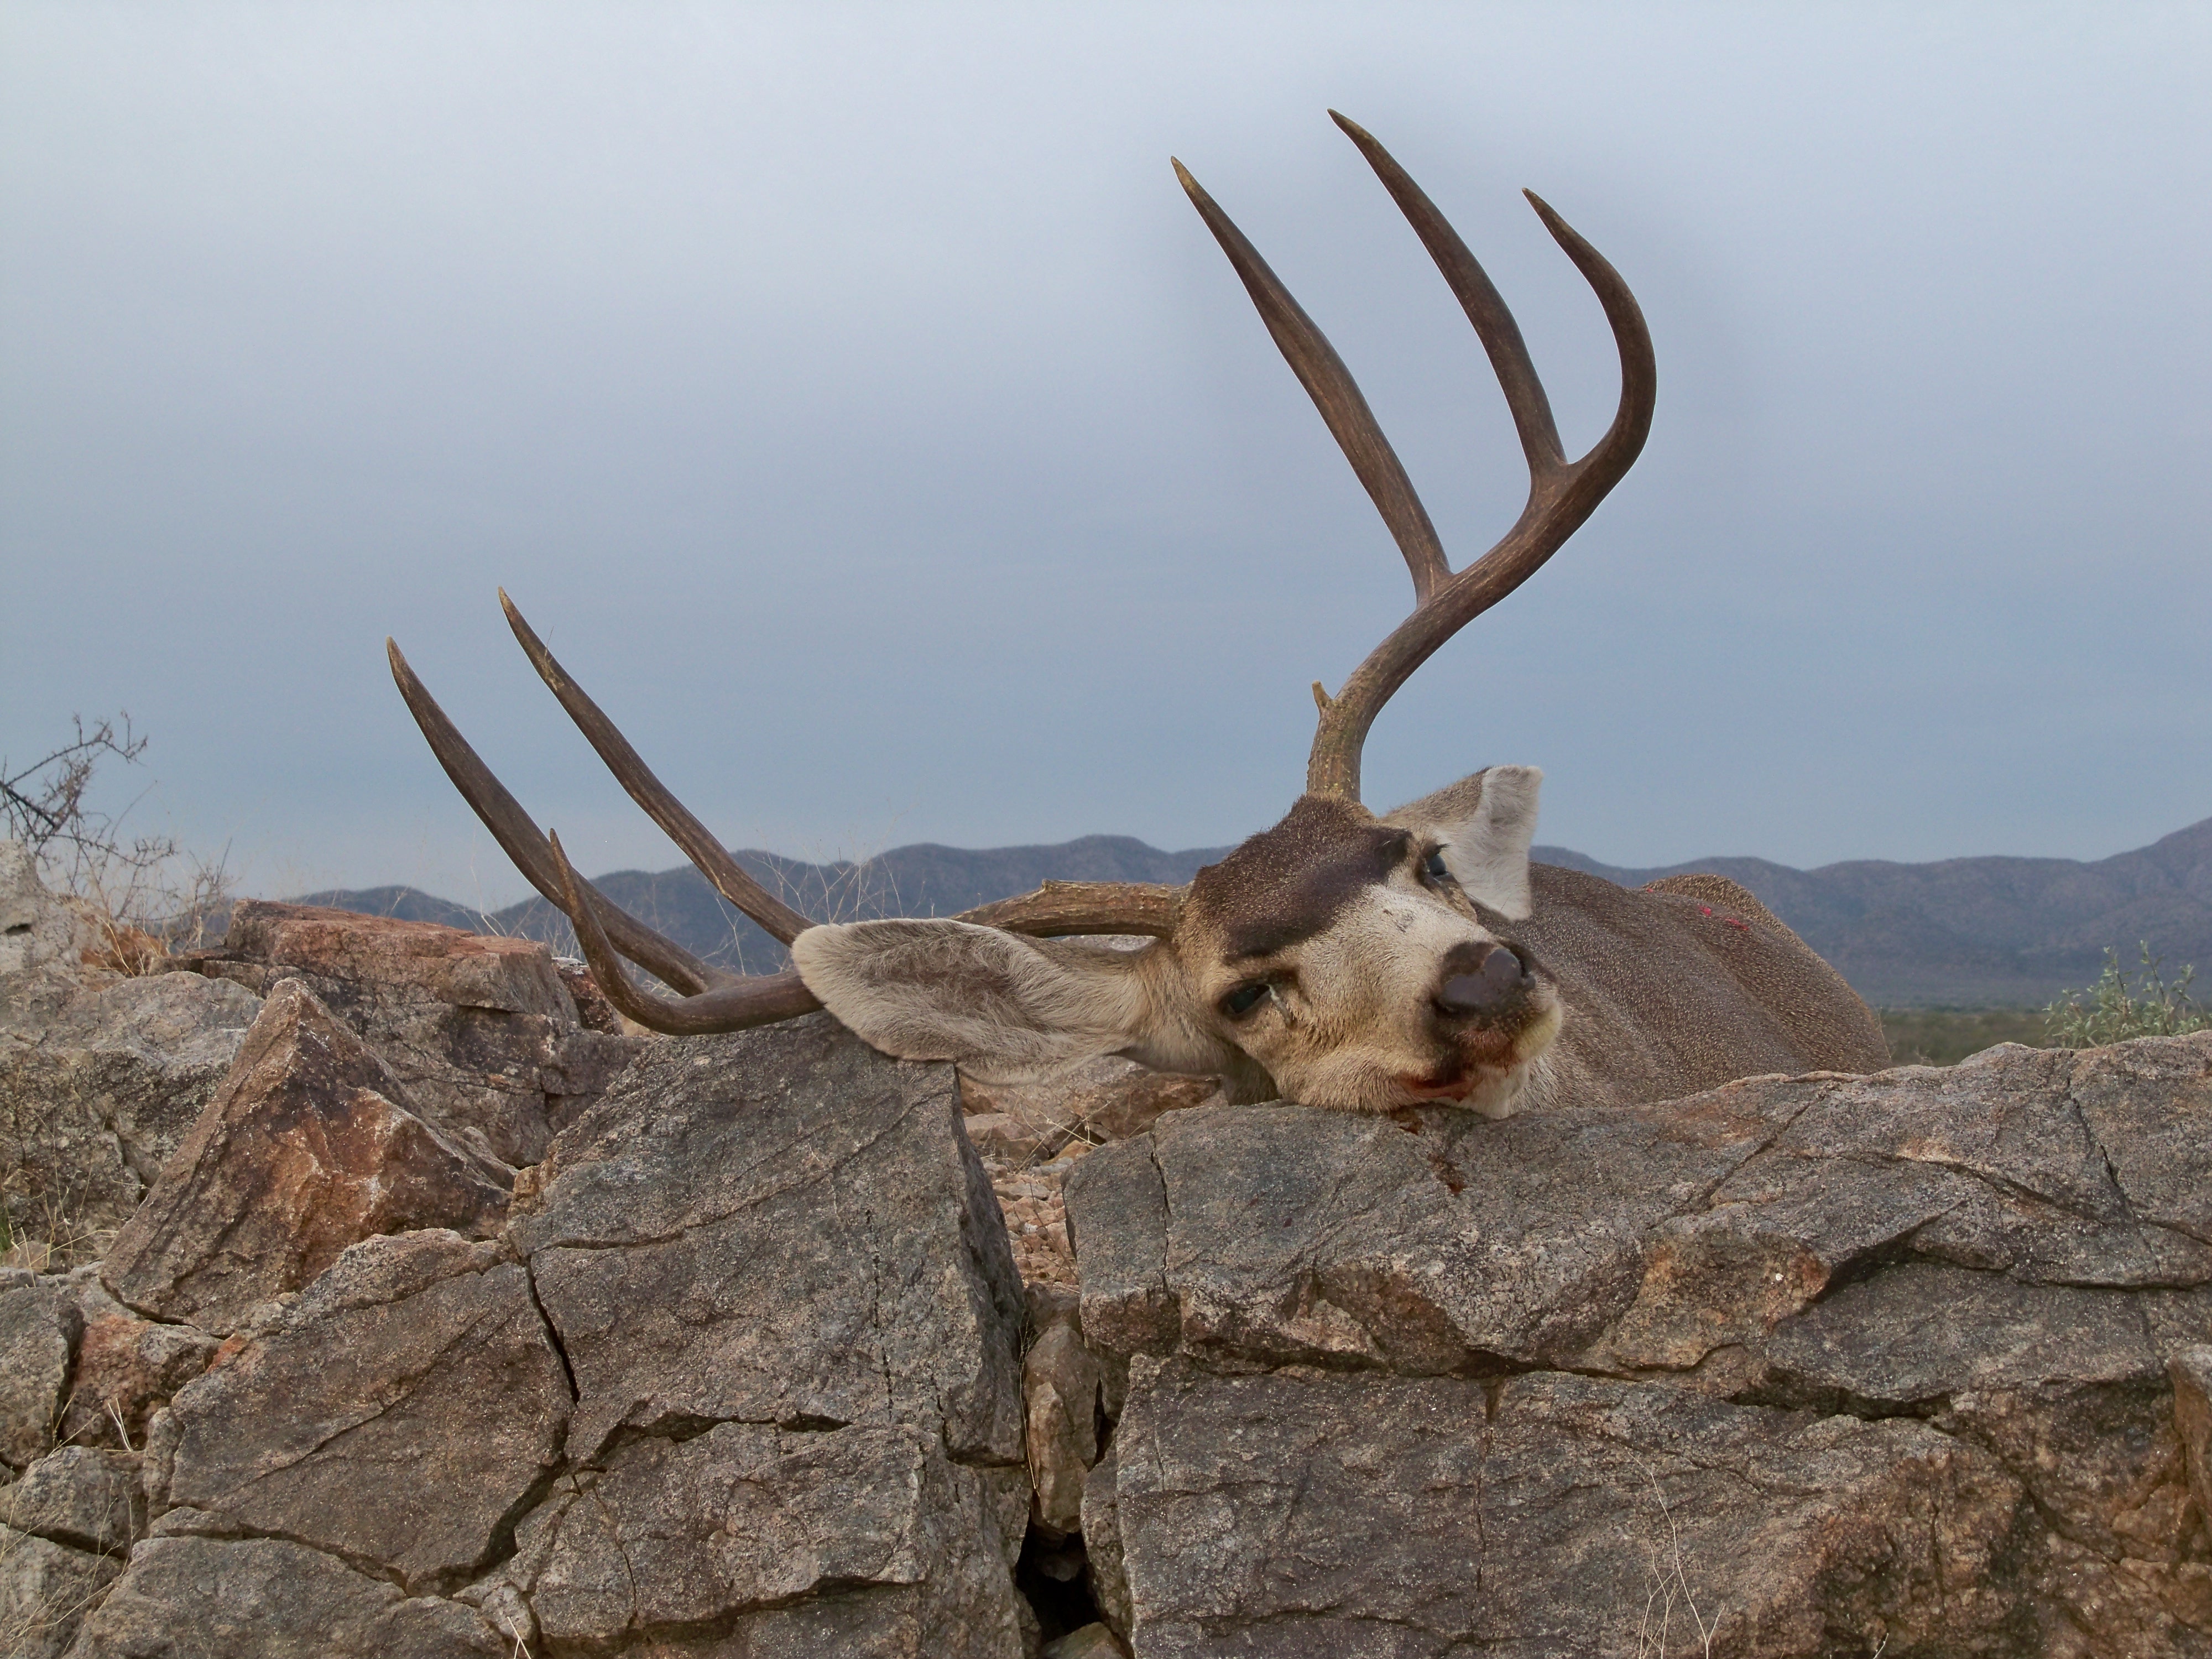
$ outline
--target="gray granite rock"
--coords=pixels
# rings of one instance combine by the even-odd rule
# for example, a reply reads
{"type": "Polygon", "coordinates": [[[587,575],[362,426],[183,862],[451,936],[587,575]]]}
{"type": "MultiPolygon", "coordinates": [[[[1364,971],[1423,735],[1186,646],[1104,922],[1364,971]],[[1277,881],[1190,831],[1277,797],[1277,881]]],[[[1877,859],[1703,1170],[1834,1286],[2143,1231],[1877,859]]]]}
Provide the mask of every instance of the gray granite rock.
{"type": "Polygon", "coordinates": [[[123,1566],[118,1558],[87,1552],[0,1524],[0,1636],[8,1639],[8,1659],[55,1659],[70,1651],[85,1614],[123,1566]]]}
{"type": "Polygon", "coordinates": [[[803,1431],[727,1422],[682,1442],[646,1437],[620,1446],[600,1469],[564,1479],[556,1495],[523,1522],[507,1575],[532,1607],[539,1631],[555,1651],[785,1651],[966,1656],[1012,1659],[1023,1650],[1015,1597],[978,1472],[947,1462],[930,1433],[909,1425],[803,1431]],[[817,1648],[797,1632],[833,1630],[838,1645],[817,1648]],[[714,1645],[686,1646],[684,1633],[713,1631],[714,1645]]]}
{"type": "Polygon", "coordinates": [[[182,972],[132,978],[96,974],[81,978],[0,978],[0,1175],[6,1175],[10,1221],[33,1239],[56,1232],[88,1237],[122,1225],[218,1088],[260,1006],[259,998],[240,988],[182,972]]]}
{"type": "Polygon", "coordinates": [[[245,1337],[232,1357],[179,1394],[154,1444],[157,1534],[277,1535],[368,1565],[417,1590],[449,1589],[477,1574],[504,1547],[515,1518],[550,1485],[558,1467],[571,1398],[561,1357],[534,1305],[526,1271],[499,1242],[471,1242],[448,1231],[422,1231],[371,1240],[349,1250],[321,1278],[245,1337]]]}
{"type": "Polygon", "coordinates": [[[964,1136],[950,1068],[887,1061],[823,1015],[756,1032],[656,1044],[518,1186],[510,1229],[572,1367],[580,1395],[569,1450],[587,1462],[621,1430],[669,1434],[730,1420],[800,1428],[913,1424],[940,1436],[953,1458],[985,1466],[1018,1464],[1023,1455],[1019,1350],[1022,1295],[994,1197],[964,1136]]]}
{"type": "Polygon", "coordinates": [[[517,1649],[483,1612],[450,1601],[407,1595],[393,1583],[357,1571],[330,1554],[281,1539],[174,1536],[149,1539],[134,1552],[129,1571],[84,1626],[73,1652],[76,1659],[512,1659],[517,1649]]]}
{"type": "Polygon", "coordinates": [[[1139,1655],[1487,1654],[1510,1656],[1652,1651],[1750,1655],[1875,1650],[2001,1656],[2035,1650],[2041,1633],[2008,1591],[2025,1494],[1994,1456],[1911,1421],[1871,1422],[1727,1406],[1682,1390],[1542,1374],[1490,1384],[1455,1378],[1339,1375],[1301,1368],[1223,1376],[1188,1358],[1135,1364],[1118,1447],[1116,1499],[1139,1655]]]}
{"type": "Polygon", "coordinates": [[[55,1281],[18,1273],[19,1282],[0,1288],[0,1461],[20,1471],[52,1449],[55,1431],[69,1388],[72,1355],[83,1325],[77,1306],[55,1281]]]}
{"type": "MultiPolygon", "coordinates": [[[[1540,1113],[1492,1124],[1443,1108],[1374,1121],[1283,1107],[1182,1111],[1079,1164],[1067,1179],[1068,1214],[1083,1282],[1082,1326],[1109,1372],[1127,1357],[1182,1355],[1218,1372],[1305,1367],[1415,1379],[1575,1371],[1733,1401],[1744,1409],[1904,1425],[1986,1461],[2025,1493],[2000,1611],[2055,1652],[2191,1654],[2212,1650],[2212,1537],[2189,1485],[2187,1366],[2170,1360],[2212,1338],[2212,1033],[2078,1053],[1999,1048],[1954,1069],[1747,1079],[1682,1102],[1540,1113]]],[[[1145,1573],[1194,1540],[1137,1532],[1126,1501],[1113,1505],[1141,1628],[1145,1573]]],[[[1134,1468],[1126,1419],[1115,1454],[1125,1499],[1134,1468]]],[[[1239,1613],[1191,1628],[1243,1632],[1239,1613]]],[[[1272,1553],[1265,1529],[1244,1538],[1256,1559],[1272,1553]]],[[[1318,1389],[1367,1388],[1352,1374],[1318,1389]]]]}
{"type": "Polygon", "coordinates": [[[0,1490],[0,1524],[94,1554],[123,1556],[143,1530],[145,1504],[138,1455],[120,1450],[64,1445],[29,1467],[13,1486],[0,1490]]]}

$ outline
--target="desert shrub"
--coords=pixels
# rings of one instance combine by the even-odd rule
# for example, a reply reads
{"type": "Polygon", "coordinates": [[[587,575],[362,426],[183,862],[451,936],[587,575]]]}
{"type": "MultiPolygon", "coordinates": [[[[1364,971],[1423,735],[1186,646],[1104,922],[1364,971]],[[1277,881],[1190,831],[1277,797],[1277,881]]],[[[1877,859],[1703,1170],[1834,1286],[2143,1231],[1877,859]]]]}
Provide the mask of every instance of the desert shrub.
{"type": "Polygon", "coordinates": [[[2045,1010],[2045,1031],[2050,1046],[2067,1048],[2098,1047],[2136,1037],[2181,1035],[2212,1028],[2212,1013],[2199,1008],[2188,994],[2195,967],[2186,967],[2171,985],[2161,979],[2161,963],[2145,941],[2140,944],[2141,964],[2132,972],[2122,969],[2117,950],[2107,949],[2105,970],[2094,986],[2063,994],[2045,1010]]]}
{"type": "Polygon", "coordinates": [[[0,837],[21,842],[33,854],[46,886],[84,902],[100,929],[94,963],[131,975],[162,971],[168,951],[202,945],[217,920],[226,916],[233,894],[225,853],[210,860],[186,852],[171,836],[137,835],[125,829],[130,806],[113,815],[96,810],[88,797],[103,764],[138,765],[150,739],[134,730],[128,714],[87,724],[82,714],[72,717],[73,736],[35,761],[16,769],[0,756],[0,837]]]}

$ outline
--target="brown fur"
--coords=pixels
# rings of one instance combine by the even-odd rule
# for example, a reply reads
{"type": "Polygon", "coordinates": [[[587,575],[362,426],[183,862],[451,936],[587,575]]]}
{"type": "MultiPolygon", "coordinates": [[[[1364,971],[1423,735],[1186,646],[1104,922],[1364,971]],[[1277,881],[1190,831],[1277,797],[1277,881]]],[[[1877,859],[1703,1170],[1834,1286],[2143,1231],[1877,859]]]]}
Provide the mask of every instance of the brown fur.
{"type": "Polygon", "coordinates": [[[1711,873],[1671,878],[1638,891],[1572,870],[1534,864],[1534,915],[1504,931],[1541,959],[1559,985],[1567,1013],[1552,1053],[1548,1091],[1553,1103],[1671,1099],[1750,1075],[1825,1070],[1859,1073],[1886,1068],[1890,1057],[1879,1021],[1838,974],[1736,883],[1711,873]]]}

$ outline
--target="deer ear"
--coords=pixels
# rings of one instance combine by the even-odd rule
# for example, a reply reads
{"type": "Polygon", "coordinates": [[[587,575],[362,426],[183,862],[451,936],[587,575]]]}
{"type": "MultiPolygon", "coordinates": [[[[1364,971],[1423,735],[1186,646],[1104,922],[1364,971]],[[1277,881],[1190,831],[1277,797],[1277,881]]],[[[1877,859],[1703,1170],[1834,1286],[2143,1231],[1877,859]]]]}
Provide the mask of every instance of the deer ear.
{"type": "Polygon", "coordinates": [[[1470,898],[1510,920],[1524,920],[1532,911],[1528,858],[1537,821],[1541,771],[1532,766],[1497,766],[1478,773],[1385,815],[1382,823],[1431,835],[1442,844],[1444,864],[1470,898]]]}
{"type": "Polygon", "coordinates": [[[792,959],[806,987],[836,1018],[872,1046],[900,1059],[955,1060],[985,1081],[1004,1081],[1060,1068],[1144,1043],[1151,1035],[1152,1000],[1146,994],[1144,959],[1160,946],[1134,951],[1020,937],[998,929],[951,921],[895,920],[810,927],[792,940],[792,959]]]}

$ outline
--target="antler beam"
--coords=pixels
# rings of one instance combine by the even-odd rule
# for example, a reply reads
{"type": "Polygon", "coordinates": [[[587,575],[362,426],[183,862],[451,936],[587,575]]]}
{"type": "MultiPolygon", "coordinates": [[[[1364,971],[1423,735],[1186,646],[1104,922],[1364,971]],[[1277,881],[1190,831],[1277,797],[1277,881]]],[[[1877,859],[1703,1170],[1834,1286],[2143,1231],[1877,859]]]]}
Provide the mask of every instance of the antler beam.
{"type": "Polygon", "coordinates": [[[1546,393],[1510,309],[1456,232],[1382,146],[1356,124],[1332,110],[1331,116],[1358,146],[1424,243],[1486,346],[1516,425],[1531,475],[1528,499],[1517,521],[1486,554],[1462,571],[1452,573],[1425,510],[1355,382],[1332,346],[1254,248],[1178,161],[1176,174],[1249,293],[1277,345],[1315,403],[1401,548],[1413,578],[1416,608],[1354,671],[1334,698],[1316,692],[1321,717],[1309,761],[1308,792],[1358,799],[1364,738],[1391,696],[1445,641],[1530,577],[1585,520],[1632,464],[1647,438],[1656,395],[1656,363],[1648,330],[1633,295],[1613,267],[1538,197],[1524,191],[1546,226],[1595,292],[1615,337],[1623,374],[1620,402],[1608,430],[1580,460],[1567,461],[1546,393]]]}

